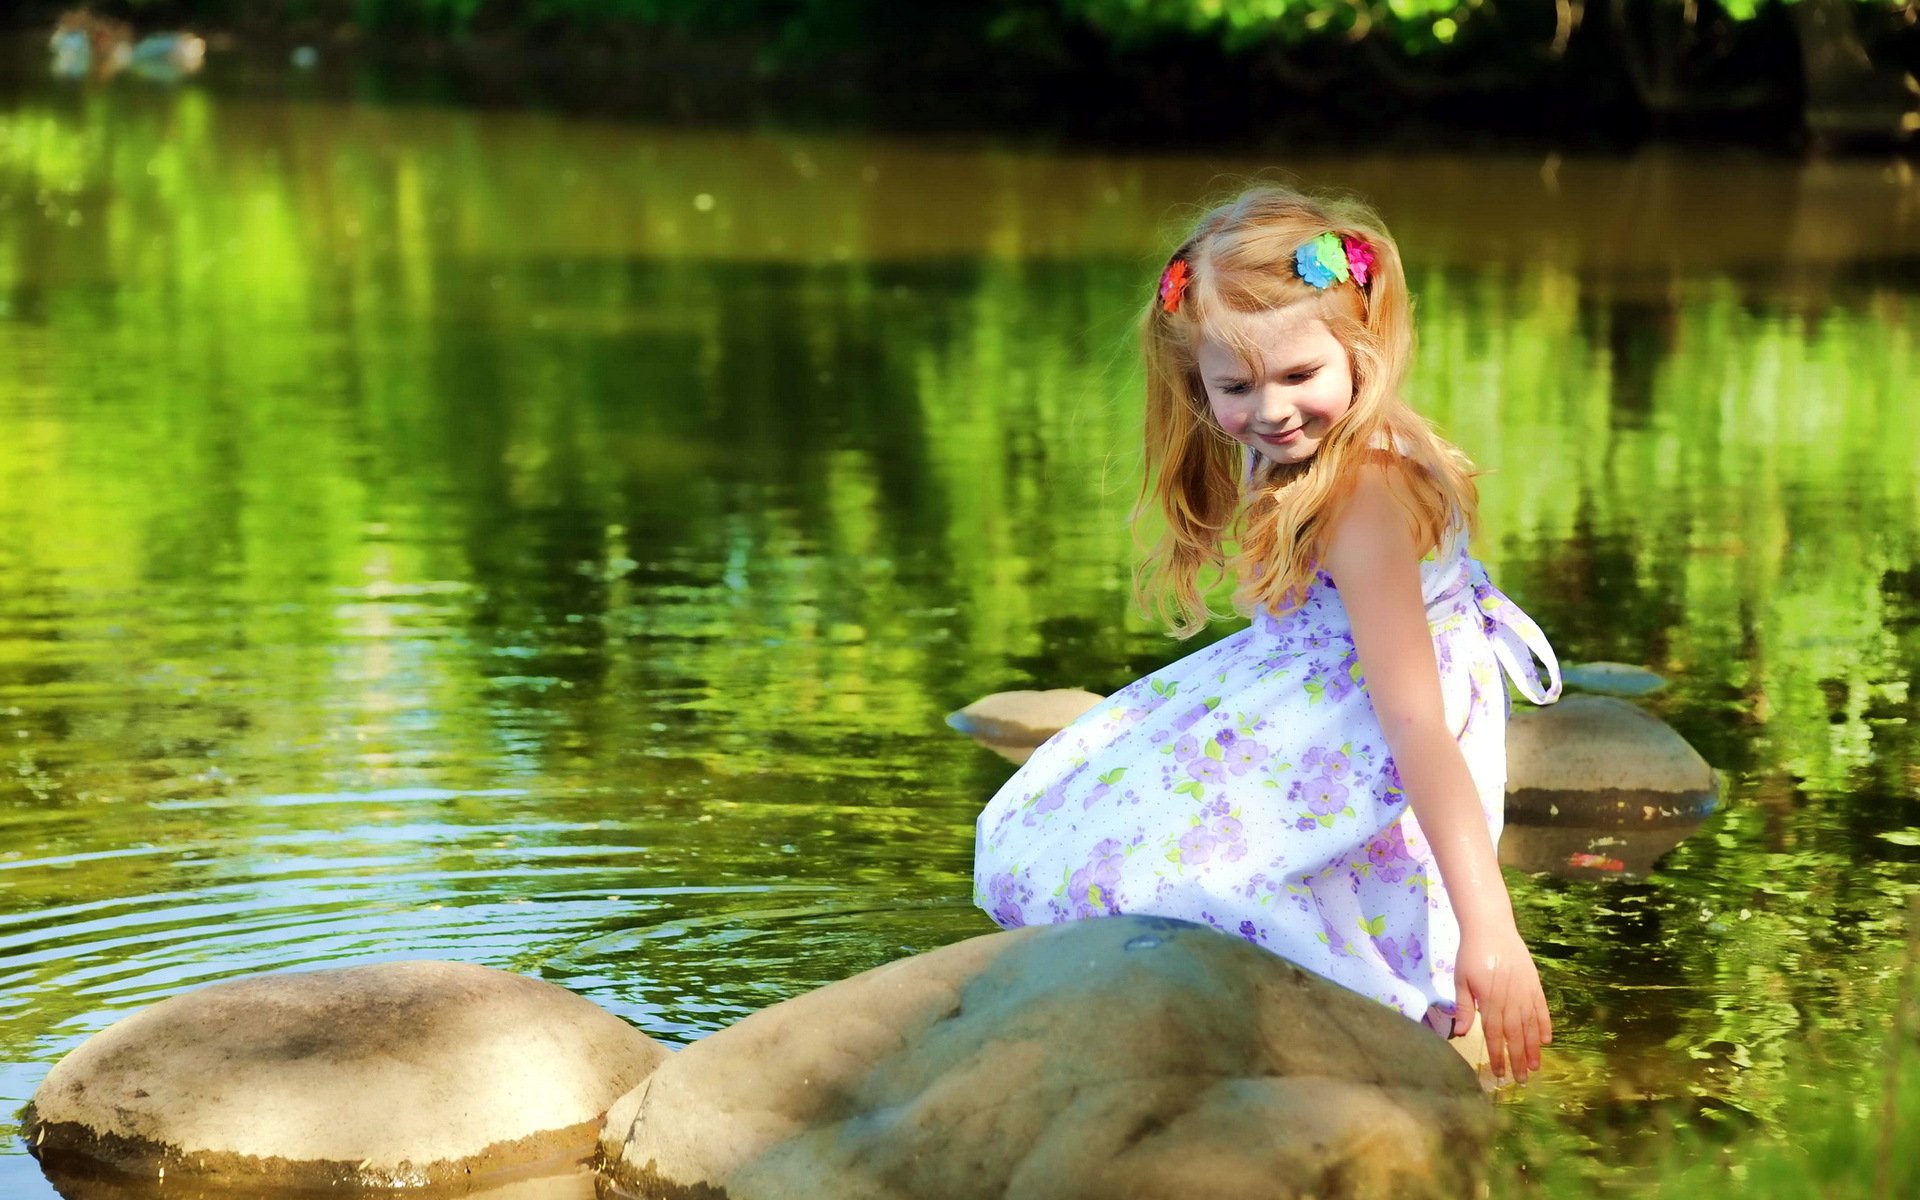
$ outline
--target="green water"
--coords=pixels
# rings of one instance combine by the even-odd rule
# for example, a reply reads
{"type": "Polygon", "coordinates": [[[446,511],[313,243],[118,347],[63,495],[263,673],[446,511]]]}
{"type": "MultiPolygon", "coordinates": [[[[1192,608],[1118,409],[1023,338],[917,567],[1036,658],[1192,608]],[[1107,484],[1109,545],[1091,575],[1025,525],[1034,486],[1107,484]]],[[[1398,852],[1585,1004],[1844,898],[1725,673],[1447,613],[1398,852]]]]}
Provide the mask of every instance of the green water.
{"type": "Polygon", "coordinates": [[[1894,938],[1904,896],[1920,887],[1920,759],[1907,680],[1920,668],[1920,434],[1913,397],[1920,318],[1920,182],[1897,162],[1793,163],[1692,151],[1604,161],[1504,154],[1235,160],[1033,151],[987,143],[668,129],[509,112],[248,99],[129,87],[16,95],[0,126],[0,1194],[51,1197],[10,1120],[52,1063],[96,1029],[168,994],[248,972],[411,957],[457,958],[526,972],[579,991],[661,1039],[682,1043],[800,990],[992,928],[968,903],[972,817],[1012,767],[945,728],[943,715],[986,692],[1025,686],[1112,688],[1186,651],[1126,611],[1139,413],[1128,331],[1179,211],[1227,174],[1277,165],[1373,197],[1403,242],[1422,326],[1416,401],[1489,470],[1481,557],[1570,660],[1624,659],[1674,680],[1649,702],[1728,776],[1726,808],[1643,879],[1510,877],[1558,1017],[1542,1095],[1570,1130],[1627,1127],[1657,1098],[1763,1128],[1809,1032],[1867,1035],[1884,1016],[1857,990],[1856,964],[1894,938]]]}

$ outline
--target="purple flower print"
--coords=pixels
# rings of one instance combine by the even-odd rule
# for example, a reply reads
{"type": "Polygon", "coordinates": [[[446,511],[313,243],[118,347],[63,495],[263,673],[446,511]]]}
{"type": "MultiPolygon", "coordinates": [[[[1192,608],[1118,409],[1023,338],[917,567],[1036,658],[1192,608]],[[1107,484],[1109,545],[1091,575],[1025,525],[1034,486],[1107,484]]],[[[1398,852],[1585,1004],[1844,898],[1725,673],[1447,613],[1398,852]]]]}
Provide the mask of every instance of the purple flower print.
{"type": "Polygon", "coordinates": [[[1405,878],[1414,861],[1406,845],[1403,826],[1396,822],[1369,842],[1366,849],[1367,859],[1372,863],[1376,877],[1385,883],[1396,883],[1405,878]]]}
{"type": "Polygon", "coordinates": [[[1181,839],[1181,863],[1208,861],[1234,862],[1246,856],[1247,850],[1243,823],[1235,816],[1228,802],[1217,800],[1200,809],[1199,820],[1181,839]],[[1192,857],[1193,852],[1204,857],[1192,857]]]}
{"type": "Polygon", "coordinates": [[[1270,751],[1261,743],[1248,739],[1235,741],[1226,753],[1225,761],[1228,768],[1234,775],[1244,775],[1269,757],[1270,751]]]}
{"type": "Polygon", "coordinates": [[[1185,732],[1211,711],[1211,707],[1204,702],[1193,705],[1173,721],[1172,728],[1177,732],[1185,732]]]}
{"type": "Polygon", "coordinates": [[[1310,831],[1319,827],[1319,822],[1310,816],[1302,816],[1295,821],[1295,828],[1302,831],[1310,831]]]}
{"type": "Polygon", "coordinates": [[[1150,714],[1165,704],[1172,694],[1171,690],[1163,692],[1154,686],[1156,681],[1149,678],[1137,681],[1123,690],[1129,701],[1138,698],[1142,703],[1141,715],[1150,714]],[[1135,696],[1136,688],[1140,694],[1135,696]]]}
{"type": "Polygon", "coordinates": [[[1390,805],[1402,803],[1405,799],[1403,785],[1397,766],[1390,756],[1383,763],[1376,785],[1376,795],[1384,803],[1390,805]]]}
{"type": "Polygon", "coordinates": [[[1115,767],[1097,776],[1083,798],[1082,805],[1083,810],[1089,810],[1106,798],[1113,790],[1113,785],[1119,782],[1127,772],[1127,767],[1115,767]]]}
{"type": "Polygon", "coordinates": [[[1252,876],[1242,890],[1243,894],[1250,899],[1259,899],[1265,901],[1277,896],[1281,889],[1281,881],[1262,872],[1252,876]],[[1260,896],[1262,892],[1268,893],[1265,897],[1260,896]]]}
{"type": "Polygon", "coordinates": [[[1020,884],[1010,872],[1000,872],[989,878],[988,895],[992,904],[991,913],[997,924],[1004,928],[1018,928],[1025,924],[1023,909],[1024,901],[1031,898],[1031,891],[1020,884]]]}
{"type": "Polygon", "coordinates": [[[1316,746],[1308,749],[1302,759],[1301,765],[1304,770],[1312,771],[1317,770],[1329,780],[1338,780],[1350,771],[1351,763],[1348,755],[1339,750],[1330,750],[1316,746]]]}
{"type": "Polygon", "coordinates": [[[1204,783],[1214,783],[1224,778],[1226,770],[1222,763],[1213,759],[1201,756],[1196,756],[1188,761],[1187,768],[1190,775],[1204,783]]]}
{"type": "Polygon", "coordinates": [[[1185,761],[1194,757],[1199,751],[1199,743],[1197,738],[1189,734],[1181,737],[1174,745],[1173,753],[1176,760],[1185,761]]]}
{"type": "Polygon", "coordinates": [[[1067,888],[1068,898],[1073,902],[1075,919],[1084,919],[1105,914],[1117,914],[1119,910],[1116,892],[1124,856],[1118,841],[1108,838],[1095,846],[1086,865],[1077,870],[1070,876],[1067,888]]]}
{"type": "Polygon", "coordinates": [[[1302,789],[1303,797],[1312,813],[1322,816],[1338,813],[1347,807],[1348,789],[1326,775],[1306,782],[1302,789]]]}
{"type": "Polygon", "coordinates": [[[1310,681],[1317,685],[1321,695],[1330,700],[1337,701],[1343,699],[1347,692],[1351,690],[1350,678],[1343,687],[1341,674],[1337,669],[1316,671],[1310,681]]]}
{"type": "Polygon", "coordinates": [[[1249,919],[1241,922],[1238,928],[1240,935],[1251,943],[1259,944],[1259,933],[1253,921],[1249,919]]]}
{"type": "Polygon", "coordinates": [[[1187,831],[1180,839],[1180,862],[1184,865],[1197,865],[1207,862],[1211,856],[1216,840],[1210,830],[1205,825],[1196,825],[1187,831]]]}
{"type": "Polygon", "coordinates": [[[1372,943],[1394,975],[1404,980],[1409,979],[1409,975],[1425,957],[1418,935],[1409,934],[1398,944],[1394,938],[1376,936],[1372,938],[1372,943]]]}
{"type": "Polygon", "coordinates": [[[1222,729],[1215,735],[1215,741],[1223,748],[1232,746],[1237,738],[1236,732],[1231,729],[1222,729]]]}

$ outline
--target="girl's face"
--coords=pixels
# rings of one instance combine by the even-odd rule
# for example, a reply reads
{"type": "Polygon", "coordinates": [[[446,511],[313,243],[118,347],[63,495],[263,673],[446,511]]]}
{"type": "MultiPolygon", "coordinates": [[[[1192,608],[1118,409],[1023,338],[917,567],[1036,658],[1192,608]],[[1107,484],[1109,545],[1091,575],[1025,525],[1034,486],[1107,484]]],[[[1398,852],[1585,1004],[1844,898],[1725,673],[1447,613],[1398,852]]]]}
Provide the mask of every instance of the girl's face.
{"type": "Polygon", "coordinates": [[[1354,393],[1349,354],[1310,304],[1303,303],[1234,317],[1258,350],[1265,369],[1258,379],[1230,346],[1207,339],[1197,348],[1196,359],[1213,416],[1224,431],[1268,460],[1288,464],[1304,463],[1314,455],[1335,423],[1351,408],[1354,393]]]}

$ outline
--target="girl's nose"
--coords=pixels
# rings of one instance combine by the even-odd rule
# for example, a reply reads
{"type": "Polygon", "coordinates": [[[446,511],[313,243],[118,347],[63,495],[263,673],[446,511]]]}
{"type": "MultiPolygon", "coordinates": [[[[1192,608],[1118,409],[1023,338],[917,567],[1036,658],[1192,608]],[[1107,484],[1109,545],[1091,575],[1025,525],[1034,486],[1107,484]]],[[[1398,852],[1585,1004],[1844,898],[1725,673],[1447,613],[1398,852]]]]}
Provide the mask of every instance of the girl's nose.
{"type": "Polygon", "coordinates": [[[1256,419],[1268,428],[1278,428],[1294,416],[1294,406],[1285,396],[1284,390],[1276,385],[1269,384],[1261,387],[1256,408],[1256,419]]]}

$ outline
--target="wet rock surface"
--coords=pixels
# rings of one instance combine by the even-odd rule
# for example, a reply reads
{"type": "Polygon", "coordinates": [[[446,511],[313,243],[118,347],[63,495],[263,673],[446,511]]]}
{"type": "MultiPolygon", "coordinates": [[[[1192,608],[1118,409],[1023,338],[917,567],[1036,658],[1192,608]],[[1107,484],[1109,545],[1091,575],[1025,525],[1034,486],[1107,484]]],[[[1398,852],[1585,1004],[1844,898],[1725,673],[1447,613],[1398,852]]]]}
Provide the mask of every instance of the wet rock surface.
{"type": "Polygon", "coordinates": [[[162,1001],[98,1032],[53,1067],[26,1109],[22,1135],[58,1187],[69,1174],[78,1188],[103,1169],[140,1179],[164,1178],[173,1187],[469,1188],[481,1181],[561,1168],[588,1155],[605,1109],[667,1057],[668,1051],[618,1018],[562,988],[497,969],[450,962],[416,961],[265,975],[219,983],[162,1001]]]}
{"type": "Polygon", "coordinates": [[[1620,699],[1586,695],[1568,697],[1545,709],[1515,711],[1508,727],[1507,821],[1499,846],[1502,864],[1574,878],[1617,878],[1642,876],[1652,871],[1657,860],[1695,831],[1719,806],[1720,778],[1678,733],[1656,716],[1620,699]]]}
{"type": "Polygon", "coordinates": [[[643,1197],[727,1196],[730,1200],[900,1200],[925,1196],[1124,1200],[1196,1197],[1455,1197],[1477,1193],[1493,1120],[1471,1067],[1427,1029],[1245,942],[1198,925],[1150,917],[1114,917],[986,935],[894,963],[771,1007],[678,1053],[608,1113],[601,1149],[611,1191],[643,1197]]]}
{"type": "Polygon", "coordinates": [[[1717,806],[1718,782],[1710,766],[1677,732],[1653,714],[1618,698],[1575,694],[1541,709],[1515,709],[1507,729],[1507,809],[1510,820],[1598,827],[1638,827],[1695,823],[1717,806]]]}

